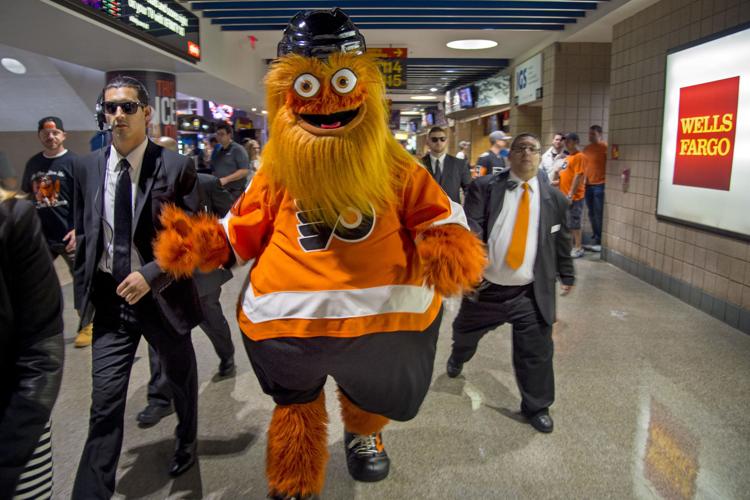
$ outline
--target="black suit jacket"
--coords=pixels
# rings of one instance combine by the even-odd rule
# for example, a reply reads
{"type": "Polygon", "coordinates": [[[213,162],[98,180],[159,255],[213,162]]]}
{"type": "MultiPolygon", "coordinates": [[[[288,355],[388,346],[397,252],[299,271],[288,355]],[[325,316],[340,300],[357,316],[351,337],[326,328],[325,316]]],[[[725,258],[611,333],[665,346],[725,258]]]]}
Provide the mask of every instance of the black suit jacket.
{"type": "Polygon", "coordinates": [[[422,158],[422,162],[428,170],[450,198],[455,202],[461,204],[460,193],[461,189],[465,193],[472,180],[468,164],[466,160],[461,160],[453,156],[446,154],[441,170],[440,176],[436,176],[432,167],[432,160],[429,153],[422,158]]]}
{"type": "MultiPolygon", "coordinates": [[[[151,287],[151,295],[157,304],[162,316],[163,323],[179,334],[186,334],[201,321],[200,305],[193,279],[176,280],[162,271],[154,261],[152,243],[162,226],[159,219],[164,204],[174,204],[188,212],[195,213],[199,210],[199,191],[195,169],[192,161],[186,157],[165,149],[149,141],[144,156],[137,189],[133,221],[134,228],[133,242],[138,252],[143,267],[139,270],[151,287]]],[[[81,323],[86,324],[92,320],[94,309],[90,296],[94,276],[103,252],[102,222],[104,215],[103,200],[104,180],[110,147],[78,158],[75,165],[76,181],[75,213],[76,249],[74,280],[78,308],[81,314],[81,323]]]]}
{"type": "MultiPolygon", "coordinates": [[[[548,184],[542,177],[538,176],[540,191],[540,213],[538,246],[534,268],[534,281],[533,286],[536,302],[545,321],[550,325],[554,323],[556,314],[555,281],[558,276],[563,284],[573,285],[575,281],[575,272],[571,255],[571,239],[566,220],[569,202],[558,190],[548,184]]],[[[464,207],[470,228],[486,243],[494,225],[502,209],[505,194],[508,184],[509,170],[499,174],[482,176],[474,180],[469,189],[464,207]]]]}

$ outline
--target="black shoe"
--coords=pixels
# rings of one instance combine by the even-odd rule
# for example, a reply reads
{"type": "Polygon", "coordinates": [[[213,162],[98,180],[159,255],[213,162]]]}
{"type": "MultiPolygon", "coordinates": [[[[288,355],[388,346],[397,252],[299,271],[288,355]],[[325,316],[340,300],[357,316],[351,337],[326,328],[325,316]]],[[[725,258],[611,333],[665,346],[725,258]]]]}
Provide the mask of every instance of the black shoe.
{"type": "Polygon", "coordinates": [[[267,498],[270,500],[315,500],[319,498],[318,496],[314,495],[304,495],[298,494],[290,495],[274,493],[270,493],[267,498]]]}
{"type": "Polygon", "coordinates": [[[235,376],[236,372],[236,366],[232,357],[226,361],[222,361],[219,366],[217,374],[219,378],[227,378],[235,376]]]}
{"type": "Polygon", "coordinates": [[[388,476],[390,461],[383,446],[380,432],[367,435],[362,435],[350,433],[345,431],[344,440],[348,469],[351,476],[356,480],[364,482],[375,482],[383,480],[388,476]]]}
{"type": "Polygon", "coordinates": [[[174,455],[170,462],[168,471],[170,476],[176,477],[182,474],[190,468],[196,462],[196,442],[194,442],[189,445],[178,445],[174,455]]]}
{"type": "Polygon", "coordinates": [[[447,363],[446,368],[447,375],[451,378],[455,378],[461,374],[463,366],[463,362],[456,361],[452,354],[448,359],[447,363]]]}
{"type": "Polygon", "coordinates": [[[141,427],[149,427],[157,424],[163,418],[174,413],[175,410],[171,404],[166,406],[149,403],[146,408],[137,415],[137,420],[141,427]]]}
{"type": "Polygon", "coordinates": [[[533,427],[538,431],[544,433],[551,433],[553,430],[553,422],[547,410],[543,410],[530,417],[527,417],[529,423],[533,427]]]}

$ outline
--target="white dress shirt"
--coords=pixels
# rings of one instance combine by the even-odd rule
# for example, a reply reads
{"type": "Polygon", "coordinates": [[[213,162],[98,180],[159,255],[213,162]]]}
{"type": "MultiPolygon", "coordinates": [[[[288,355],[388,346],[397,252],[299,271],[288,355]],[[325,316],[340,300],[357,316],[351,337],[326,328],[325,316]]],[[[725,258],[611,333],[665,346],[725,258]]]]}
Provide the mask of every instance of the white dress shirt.
{"type": "MultiPolygon", "coordinates": [[[[116,185],[120,171],[118,164],[124,158],[130,163],[131,190],[132,196],[131,207],[134,213],[136,203],[137,187],[148,139],[146,139],[126,156],[122,156],[114,147],[110,145],[110,152],[105,172],[103,205],[104,213],[102,224],[104,250],[98,268],[104,272],[112,273],[112,263],[114,255],[114,217],[116,185]]],[[[139,270],[141,266],[138,252],[133,243],[131,234],[131,271],[139,270]]],[[[131,224],[131,230],[135,232],[136,222],[134,217],[131,224]]]]}
{"type": "Polygon", "coordinates": [[[506,189],[502,209],[490,232],[488,240],[489,264],[485,271],[485,278],[493,283],[508,286],[513,285],[517,286],[529,284],[534,281],[534,264],[536,259],[538,243],[538,233],[540,217],[540,198],[538,178],[534,177],[528,181],[530,201],[529,226],[527,232],[526,245],[523,262],[519,268],[514,270],[506,264],[505,259],[512,236],[517,213],[523,192],[522,181],[511,172],[510,178],[519,184],[514,190],[506,189]]]}
{"type": "Polygon", "coordinates": [[[444,168],[444,164],[446,153],[444,153],[438,157],[433,156],[430,152],[430,162],[432,171],[436,177],[440,176],[444,168]],[[439,170],[436,169],[436,161],[438,161],[440,166],[439,170]]]}

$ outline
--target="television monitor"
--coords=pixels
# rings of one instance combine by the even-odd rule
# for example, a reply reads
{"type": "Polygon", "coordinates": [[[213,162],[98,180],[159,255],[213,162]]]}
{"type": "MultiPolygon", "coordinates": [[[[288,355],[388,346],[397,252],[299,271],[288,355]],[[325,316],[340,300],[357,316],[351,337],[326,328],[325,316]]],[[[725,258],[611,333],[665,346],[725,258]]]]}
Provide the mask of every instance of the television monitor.
{"type": "Polygon", "coordinates": [[[426,126],[431,127],[435,124],[434,113],[432,112],[427,112],[425,115],[425,120],[426,126]]]}
{"type": "Polygon", "coordinates": [[[458,90],[459,98],[460,105],[461,109],[467,109],[475,107],[475,91],[473,87],[463,87],[458,90]]]}
{"type": "Polygon", "coordinates": [[[492,132],[500,129],[501,128],[498,117],[498,114],[493,114],[487,117],[486,116],[485,127],[485,135],[488,135],[492,132]]]}

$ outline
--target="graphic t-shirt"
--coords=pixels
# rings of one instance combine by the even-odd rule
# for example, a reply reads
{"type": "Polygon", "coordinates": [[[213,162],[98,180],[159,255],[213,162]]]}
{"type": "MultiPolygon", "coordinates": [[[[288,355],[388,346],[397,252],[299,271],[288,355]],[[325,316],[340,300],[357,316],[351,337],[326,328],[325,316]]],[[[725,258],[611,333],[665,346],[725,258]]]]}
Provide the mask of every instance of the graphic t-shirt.
{"type": "Polygon", "coordinates": [[[42,228],[47,240],[51,244],[63,243],[63,237],[74,227],[73,212],[73,200],[74,186],[73,167],[74,153],[67,151],[63,155],[52,158],[46,158],[41,152],[29,159],[26,165],[22,180],[21,189],[30,195],[29,199],[33,202],[42,223],[42,228]]]}

